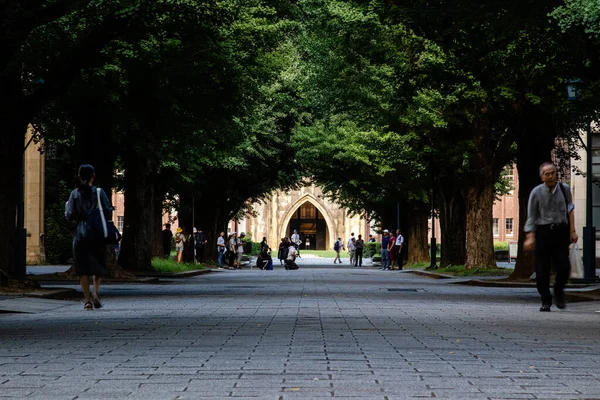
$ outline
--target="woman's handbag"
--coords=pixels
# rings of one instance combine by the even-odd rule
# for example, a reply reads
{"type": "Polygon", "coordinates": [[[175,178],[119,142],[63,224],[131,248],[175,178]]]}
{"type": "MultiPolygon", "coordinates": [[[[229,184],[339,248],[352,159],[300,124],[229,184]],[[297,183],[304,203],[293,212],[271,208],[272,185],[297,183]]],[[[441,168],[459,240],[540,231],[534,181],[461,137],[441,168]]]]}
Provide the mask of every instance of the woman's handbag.
{"type": "Polygon", "coordinates": [[[570,250],[569,257],[571,267],[570,278],[579,279],[584,279],[584,270],[582,260],[580,256],[579,248],[576,242],[570,246],[570,250]]]}
{"type": "Polygon", "coordinates": [[[114,245],[119,243],[122,237],[120,233],[115,226],[112,220],[107,221],[103,212],[100,195],[100,191],[97,187],[96,192],[97,194],[98,208],[91,211],[87,220],[89,233],[88,237],[94,241],[102,242],[105,244],[114,245]]]}

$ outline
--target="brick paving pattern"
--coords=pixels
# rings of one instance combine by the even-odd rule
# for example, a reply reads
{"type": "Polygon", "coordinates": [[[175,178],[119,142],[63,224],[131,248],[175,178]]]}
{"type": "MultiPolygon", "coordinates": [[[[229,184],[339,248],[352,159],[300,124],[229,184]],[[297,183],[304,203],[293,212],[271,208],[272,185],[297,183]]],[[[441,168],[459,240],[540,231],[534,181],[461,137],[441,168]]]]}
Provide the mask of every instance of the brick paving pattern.
{"type": "Polygon", "coordinates": [[[569,304],[567,310],[540,314],[538,297],[534,289],[465,287],[401,272],[383,272],[374,268],[306,267],[290,272],[276,266],[276,271],[226,271],[154,285],[108,285],[103,288],[105,308],[87,313],[80,302],[36,314],[0,314],[0,398],[37,399],[190,399],[213,398],[309,399],[318,398],[393,399],[600,399],[600,316],[598,303],[569,304]]]}

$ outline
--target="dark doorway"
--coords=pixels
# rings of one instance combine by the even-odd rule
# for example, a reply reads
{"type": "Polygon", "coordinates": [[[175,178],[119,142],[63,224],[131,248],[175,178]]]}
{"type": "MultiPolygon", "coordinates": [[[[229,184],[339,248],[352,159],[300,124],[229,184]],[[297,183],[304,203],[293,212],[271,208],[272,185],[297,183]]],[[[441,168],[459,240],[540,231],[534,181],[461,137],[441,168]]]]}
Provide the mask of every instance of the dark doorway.
{"type": "Polygon", "coordinates": [[[295,229],[300,236],[301,243],[300,250],[327,250],[327,225],[323,216],[315,206],[309,202],[305,202],[295,211],[291,218],[286,231],[286,234],[289,238],[295,229]]]}

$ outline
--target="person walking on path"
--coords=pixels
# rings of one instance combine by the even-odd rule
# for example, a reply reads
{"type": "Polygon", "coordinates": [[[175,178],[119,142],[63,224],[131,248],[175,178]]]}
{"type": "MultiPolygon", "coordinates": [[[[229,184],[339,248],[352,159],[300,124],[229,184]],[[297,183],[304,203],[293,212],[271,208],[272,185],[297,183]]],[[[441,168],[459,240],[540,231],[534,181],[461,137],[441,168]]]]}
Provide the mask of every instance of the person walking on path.
{"type": "Polygon", "coordinates": [[[404,242],[404,239],[401,233],[401,229],[397,229],[396,232],[394,249],[395,257],[397,268],[398,270],[402,270],[403,268],[402,251],[404,242]]]}
{"type": "Polygon", "coordinates": [[[535,187],[530,194],[527,211],[527,219],[523,230],[527,233],[523,248],[528,251],[534,250],[537,291],[541,297],[542,304],[540,311],[550,311],[553,299],[549,289],[551,266],[551,261],[555,264],[556,276],[554,287],[555,304],[560,309],[565,309],[564,288],[570,276],[569,243],[577,243],[578,237],[575,230],[572,197],[569,186],[558,182],[556,165],[547,161],[541,165],[539,169],[541,179],[543,183],[535,187]]]}
{"type": "Polygon", "coordinates": [[[218,262],[218,268],[223,268],[223,264],[224,256],[226,249],[225,240],[224,236],[225,234],[224,232],[220,232],[220,234],[217,240],[218,262]]]}
{"type": "Polygon", "coordinates": [[[382,266],[381,270],[389,270],[389,261],[390,263],[389,257],[388,246],[390,237],[389,236],[389,231],[386,229],[384,229],[382,238],[381,247],[381,262],[382,266]]]}
{"type": "Polygon", "coordinates": [[[165,259],[168,259],[170,256],[173,239],[173,234],[171,230],[171,226],[170,222],[165,224],[165,229],[161,232],[161,236],[163,248],[163,254],[165,259]]]}
{"type": "Polygon", "coordinates": [[[344,250],[344,245],[341,239],[341,237],[338,237],[337,241],[334,244],[334,251],[336,252],[336,256],[334,260],[334,263],[335,265],[338,260],[341,265],[342,262],[340,256],[340,251],[344,250]]]}
{"type": "Polygon", "coordinates": [[[355,261],[354,265],[360,267],[362,267],[362,261],[364,244],[365,244],[364,240],[362,239],[362,235],[359,234],[357,239],[355,243],[356,248],[355,253],[355,261]]]}
{"type": "Polygon", "coordinates": [[[99,201],[106,221],[112,219],[113,208],[105,192],[100,188],[93,185],[96,176],[94,167],[88,164],[83,164],[79,169],[80,186],[71,192],[66,208],[65,214],[66,220],[78,222],[73,240],[73,257],[76,274],[80,277],[80,283],[85,299],[84,309],[89,310],[102,307],[99,297],[99,290],[102,276],[106,275],[107,271],[105,258],[106,246],[103,241],[94,239],[90,236],[88,225],[88,217],[94,210],[99,208],[99,201]],[[90,296],[90,275],[93,280],[93,296],[90,296]]]}

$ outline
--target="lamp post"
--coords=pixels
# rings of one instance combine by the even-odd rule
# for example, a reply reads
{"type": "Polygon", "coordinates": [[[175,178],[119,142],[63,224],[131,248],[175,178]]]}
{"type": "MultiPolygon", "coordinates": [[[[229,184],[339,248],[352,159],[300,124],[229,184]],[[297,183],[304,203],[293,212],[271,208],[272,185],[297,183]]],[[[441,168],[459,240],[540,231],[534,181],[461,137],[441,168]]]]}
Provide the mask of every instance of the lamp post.
{"type": "MultiPolygon", "coordinates": [[[[586,151],[586,225],[583,229],[583,247],[584,281],[597,280],[596,273],[596,229],[593,225],[593,208],[592,153],[592,144],[591,117],[586,117],[586,143],[584,147],[586,151]]],[[[579,95],[579,91],[582,81],[579,79],[574,79],[567,82],[567,99],[572,102],[580,100],[579,95]]],[[[579,137],[582,143],[583,145],[583,140],[579,137]]]]}

